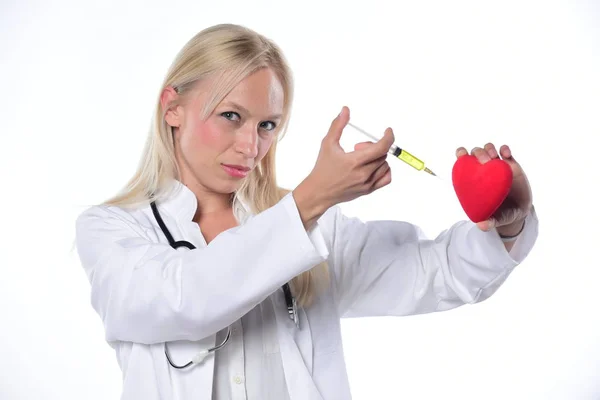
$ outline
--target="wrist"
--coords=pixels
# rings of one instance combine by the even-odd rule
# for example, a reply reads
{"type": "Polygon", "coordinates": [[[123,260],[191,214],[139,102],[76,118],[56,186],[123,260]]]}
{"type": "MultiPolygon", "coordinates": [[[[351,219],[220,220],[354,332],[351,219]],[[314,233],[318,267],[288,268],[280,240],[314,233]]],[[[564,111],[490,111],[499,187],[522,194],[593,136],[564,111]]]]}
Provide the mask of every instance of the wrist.
{"type": "Polygon", "coordinates": [[[496,228],[496,230],[500,237],[503,241],[507,241],[514,240],[521,234],[524,228],[525,223],[525,219],[521,219],[513,222],[513,223],[496,228]]]}
{"type": "Polygon", "coordinates": [[[328,208],[325,202],[320,195],[319,189],[307,178],[291,192],[296,204],[300,217],[306,230],[310,229],[328,208]]]}

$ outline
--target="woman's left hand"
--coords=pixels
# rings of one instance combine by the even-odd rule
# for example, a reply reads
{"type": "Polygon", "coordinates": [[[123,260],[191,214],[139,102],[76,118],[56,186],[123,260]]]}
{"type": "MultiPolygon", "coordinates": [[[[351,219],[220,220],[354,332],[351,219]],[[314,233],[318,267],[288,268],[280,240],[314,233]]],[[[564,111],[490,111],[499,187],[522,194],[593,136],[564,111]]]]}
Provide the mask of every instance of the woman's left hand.
{"type": "MultiPolygon", "coordinates": [[[[499,234],[507,236],[512,236],[517,234],[522,229],[525,218],[531,210],[532,206],[532,191],[525,173],[519,164],[514,158],[510,149],[507,145],[501,146],[499,153],[492,143],[487,143],[484,148],[476,147],[472,149],[471,154],[477,158],[481,164],[500,157],[510,165],[513,175],[513,180],[511,188],[507,197],[492,217],[488,220],[477,223],[478,227],[485,231],[496,228],[499,234]]],[[[456,156],[460,157],[468,154],[467,150],[463,147],[459,147],[456,152],[456,156]]]]}

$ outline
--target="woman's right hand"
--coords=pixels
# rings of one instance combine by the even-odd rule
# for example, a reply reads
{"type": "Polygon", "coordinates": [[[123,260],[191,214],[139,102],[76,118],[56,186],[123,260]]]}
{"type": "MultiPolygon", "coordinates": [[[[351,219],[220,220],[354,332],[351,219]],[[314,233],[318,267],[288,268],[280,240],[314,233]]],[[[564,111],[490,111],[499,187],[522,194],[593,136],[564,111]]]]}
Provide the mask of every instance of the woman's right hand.
{"type": "Polygon", "coordinates": [[[386,160],[389,149],[394,142],[394,136],[391,128],[386,129],[384,136],[377,143],[365,143],[355,146],[355,151],[346,153],[339,143],[343,131],[349,120],[349,111],[348,107],[343,107],[342,112],[334,119],[328,132],[322,141],[321,148],[314,168],[301,184],[292,192],[305,227],[309,229],[328,208],[339,203],[350,201],[364,195],[369,194],[391,183],[391,171],[386,160]]]}

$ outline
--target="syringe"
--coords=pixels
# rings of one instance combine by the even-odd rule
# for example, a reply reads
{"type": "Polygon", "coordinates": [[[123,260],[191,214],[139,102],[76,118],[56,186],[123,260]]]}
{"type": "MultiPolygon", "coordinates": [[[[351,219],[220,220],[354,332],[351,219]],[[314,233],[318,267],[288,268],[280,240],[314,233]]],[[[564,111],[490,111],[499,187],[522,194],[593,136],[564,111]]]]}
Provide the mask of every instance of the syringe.
{"type": "MultiPolygon", "coordinates": [[[[419,159],[408,152],[393,144],[390,148],[388,152],[409,165],[418,170],[422,170],[434,176],[438,176],[435,173],[425,166],[424,162],[419,159]]],[[[379,141],[381,139],[374,136],[360,128],[350,123],[347,124],[375,141],[379,141]]]]}

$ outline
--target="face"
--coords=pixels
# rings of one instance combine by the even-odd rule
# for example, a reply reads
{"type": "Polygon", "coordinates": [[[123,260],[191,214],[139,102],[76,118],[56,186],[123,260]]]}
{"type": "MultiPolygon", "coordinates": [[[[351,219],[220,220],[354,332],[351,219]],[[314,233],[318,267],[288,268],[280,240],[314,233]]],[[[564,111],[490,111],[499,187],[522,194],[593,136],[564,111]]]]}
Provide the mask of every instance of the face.
{"type": "MultiPolygon", "coordinates": [[[[202,119],[202,111],[207,98],[209,82],[200,82],[194,90],[184,99],[184,104],[166,114],[167,123],[175,128],[175,139],[176,157],[182,173],[181,181],[189,186],[193,186],[201,191],[219,194],[232,194],[260,162],[272,145],[283,110],[284,102],[283,87],[271,69],[263,68],[241,81],[223,100],[205,120],[202,119]]],[[[163,93],[164,100],[176,95],[172,89],[163,93]]]]}

